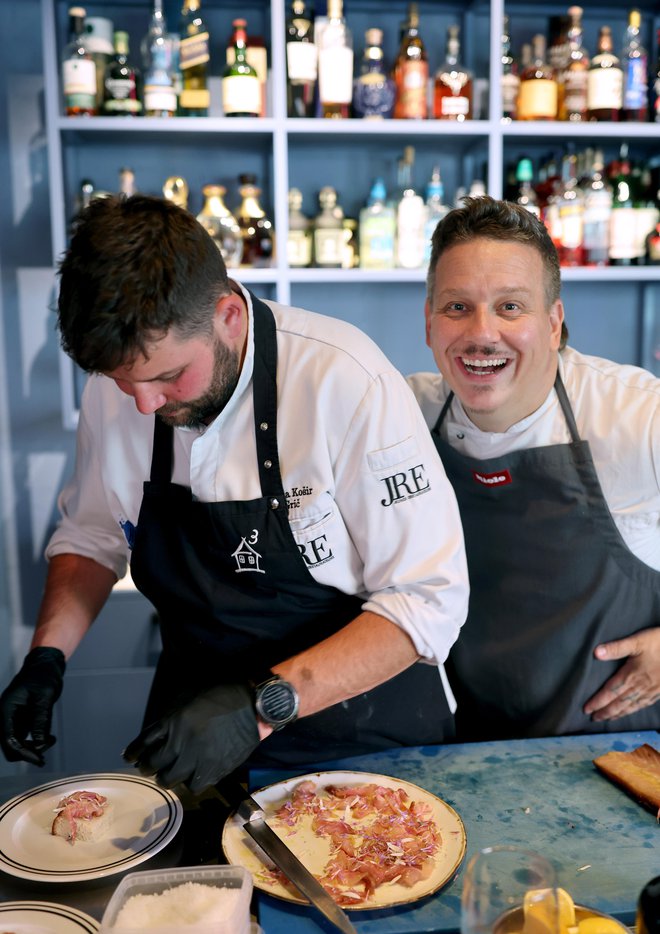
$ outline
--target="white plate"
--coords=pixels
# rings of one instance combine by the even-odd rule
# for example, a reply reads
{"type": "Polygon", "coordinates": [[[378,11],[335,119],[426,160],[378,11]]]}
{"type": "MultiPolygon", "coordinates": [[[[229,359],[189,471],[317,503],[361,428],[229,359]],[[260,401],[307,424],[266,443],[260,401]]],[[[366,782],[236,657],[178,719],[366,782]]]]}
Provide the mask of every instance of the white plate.
{"type": "Polygon", "coordinates": [[[36,901],[37,902],[0,902],[0,929],[11,929],[12,934],[78,934],[82,931],[91,934],[100,930],[100,925],[95,919],[73,908],[53,903],[36,901]]]}
{"type": "MultiPolygon", "coordinates": [[[[434,821],[441,834],[442,847],[434,859],[434,866],[430,876],[410,887],[394,883],[379,886],[372,897],[364,903],[341,906],[349,910],[367,910],[410,903],[434,893],[451,879],[462,862],[466,847],[465,828],[457,812],[444,801],[414,784],[388,776],[363,772],[343,771],[324,771],[297,777],[268,786],[252,795],[263,808],[270,825],[312,873],[320,875],[329,854],[329,847],[307,827],[288,828],[271,819],[281,805],[290,797],[295,786],[303,781],[311,780],[321,789],[328,785],[378,784],[390,788],[403,788],[411,800],[423,802],[431,806],[434,821]]],[[[273,868],[273,864],[243,829],[243,821],[234,814],[228,818],[223,830],[222,845],[229,863],[243,866],[251,872],[255,886],[264,892],[292,902],[307,903],[304,898],[271,878],[267,872],[273,868]]]]}
{"type": "Polygon", "coordinates": [[[172,840],[180,827],[183,809],[178,797],[171,791],[161,788],[152,780],[136,775],[111,774],[80,775],[42,785],[15,797],[0,807],[0,868],[12,875],[42,882],[75,882],[103,877],[132,868],[150,858],[172,840]],[[50,834],[54,811],[63,796],[80,789],[93,791],[107,796],[113,805],[113,819],[107,839],[91,842],[70,843],[63,838],[50,834]]]}

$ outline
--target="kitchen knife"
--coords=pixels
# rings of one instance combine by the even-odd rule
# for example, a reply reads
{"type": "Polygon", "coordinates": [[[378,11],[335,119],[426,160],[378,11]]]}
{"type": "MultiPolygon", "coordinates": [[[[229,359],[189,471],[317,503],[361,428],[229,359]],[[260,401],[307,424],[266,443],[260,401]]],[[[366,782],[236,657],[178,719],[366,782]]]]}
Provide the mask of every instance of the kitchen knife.
{"type": "MultiPolygon", "coordinates": [[[[244,821],[244,829],[263,851],[310,902],[319,911],[339,930],[347,934],[357,934],[356,930],[346,914],[336,903],[311,873],[285,843],[270,827],[266,822],[263,809],[253,797],[247,796],[242,799],[235,809],[238,817],[244,821]]],[[[220,782],[217,787],[226,798],[226,783],[220,782]]]]}

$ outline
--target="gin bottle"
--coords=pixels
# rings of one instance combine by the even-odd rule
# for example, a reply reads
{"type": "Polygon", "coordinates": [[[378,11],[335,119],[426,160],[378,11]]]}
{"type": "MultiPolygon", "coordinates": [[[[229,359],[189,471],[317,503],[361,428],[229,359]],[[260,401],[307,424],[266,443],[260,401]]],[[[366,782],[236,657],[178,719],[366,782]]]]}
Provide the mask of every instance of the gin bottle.
{"type": "Polygon", "coordinates": [[[62,80],[65,112],[67,116],[93,115],[97,114],[96,103],[97,84],[96,73],[96,65],[92,56],[86,45],[84,37],[86,10],[82,7],[70,7],[69,12],[69,42],[64,50],[62,61],[62,80]]]}
{"type": "Polygon", "coordinates": [[[170,117],[175,115],[177,110],[177,98],[172,78],[172,43],[167,34],[167,26],[163,11],[162,0],[154,0],[152,16],[148,32],[142,44],[142,50],[144,77],[144,108],[145,116],[156,117],[170,117]]]}
{"type": "Polygon", "coordinates": [[[365,207],[360,211],[359,220],[360,267],[367,269],[389,269],[395,267],[395,247],[396,221],[393,207],[386,202],[387,195],[383,178],[377,178],[373,184],[365,207]]]}

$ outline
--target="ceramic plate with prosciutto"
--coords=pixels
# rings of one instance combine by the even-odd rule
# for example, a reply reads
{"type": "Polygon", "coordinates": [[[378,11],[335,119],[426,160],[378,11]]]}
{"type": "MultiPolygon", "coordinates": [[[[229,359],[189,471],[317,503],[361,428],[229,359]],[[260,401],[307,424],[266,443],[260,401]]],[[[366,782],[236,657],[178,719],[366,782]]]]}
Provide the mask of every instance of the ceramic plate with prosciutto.
{"type": "MultiPolygon", "coordinates": [[[[252,794],[264,810],[268,823],[344,909],[361,910],[387,907],[409,903],[432,894],[453,878],[465,854],[466,840],[464,825],[455,810],[444,801],[414,784],[385,775],[346,771],[326,771],[300,776],[268,786],[252,794]]],[[[306,903],[304,899],[264,854],[243,829],[243,822],[235,813],[226,821],[221,842],[229,863],[243,865],[251,872],[256,888],[287,901],[306,903]]]]}
{"type": "Polygon", "coordinates": [[[131,869],[163,849],[175,836],[181,824],[183,809],[178,797],[171,791],[161,788],[153,780],[132,774],[111,773],[107,774],[86,774],[44,784],[13,798],[0,807],[0,869],[14,876],[42,882],[77,882],[106,876],[131,869]],[[99,838],[92,841],[82,839],[68,840],[50,833],[58,807],[64,797],[78,790],[82,790],[104,796],[112,806],[112,821],[99,838]]]}
{"type": "Polygon", "coordinates": [[[12,934],[80,934],[86,932],[93,934],[101,929],[99,923],[87,914],[64,905],[41,901],[25,902],[0,902],[0,931],[12,932],[12,934]]]}

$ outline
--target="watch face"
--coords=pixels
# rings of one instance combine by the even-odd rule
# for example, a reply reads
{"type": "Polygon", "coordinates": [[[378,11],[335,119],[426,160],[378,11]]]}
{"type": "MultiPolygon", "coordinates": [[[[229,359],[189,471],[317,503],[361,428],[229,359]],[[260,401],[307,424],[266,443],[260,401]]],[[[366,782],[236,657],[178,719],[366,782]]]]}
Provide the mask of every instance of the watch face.
{"type": "Polygon", "coordinates": [[[259,687],[257,692],[256,705],[257,711],[265,722],[275,727],[284,725],[295,718],[298,708],[298,698],[293,686],[283,680],[276,680],[259,687]]]}

